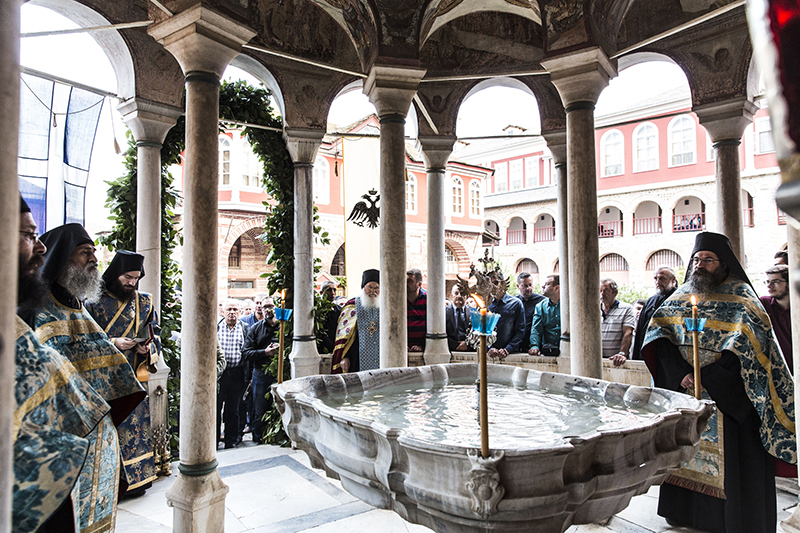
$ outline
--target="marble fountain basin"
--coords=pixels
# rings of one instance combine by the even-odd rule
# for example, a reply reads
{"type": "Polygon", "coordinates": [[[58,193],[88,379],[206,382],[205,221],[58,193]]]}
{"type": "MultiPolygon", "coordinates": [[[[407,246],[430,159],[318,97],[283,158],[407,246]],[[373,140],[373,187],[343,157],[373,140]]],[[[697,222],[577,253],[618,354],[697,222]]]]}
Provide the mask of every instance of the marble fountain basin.
{"type": "MultiPolygon", "coordinates": [[[[393,510],[407,520],[441,532],[562,532],[572,525],[601,521],[626,508],[633,496],[643,493],[696,453],[702,434],[714,405],[677,392],[499,365],[488,365],[489,386],[540,394],[572,397],[596,407],[577,407],[587,412],[597,408],[634,409],[639,413],[573,434],[527,443],[525,432],[535,441],[539,428],[521,430],[523,439],[503,444],[508,426],[496,421],[493,416],[511,417],[512,425],[521,415],[520,409],[493,410],[493,396],[489,396],[491,457],[482,459],[476,420],[474,434],[462,444],[454,444],[451,437],[437,442],[429,429],[403,428],[369,416],[359,416],[341,407],[346,403],[365,402],[378,394],[404,389],[422,391],[442,389],[450,384],[472,384],[478,372],[476,364],[450,364],[408,368],[395,368],[340,375],[320,375],[290,380],[272,389],[287,433],[298,448],[306,452],[314,467],[324,469],[329,477],[338,478],[349,493],[376,507],[393,510]]],[[[474,401],[460,402],[465,409],[477,409],[477,393],[474,401]]]]}

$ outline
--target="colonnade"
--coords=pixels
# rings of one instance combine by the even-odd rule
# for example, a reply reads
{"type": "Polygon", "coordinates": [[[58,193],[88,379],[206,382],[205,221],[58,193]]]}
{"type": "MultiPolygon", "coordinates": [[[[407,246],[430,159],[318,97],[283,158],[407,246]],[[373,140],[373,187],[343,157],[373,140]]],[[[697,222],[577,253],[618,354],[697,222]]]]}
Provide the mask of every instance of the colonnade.
{"type": "MultiPolygon", "coordinates": [[[[186,148],[183,280],[181,461],[178,478],[166,497],[175,510],[175,531],[222,531],[226,488],[216,469],[216,366],[215,361],[217,298],[216,264],[218,252],[217,213],[219,82],[226,67],[256,32],[200,4],[149,28],[147,32],[175,56],[186,78],[186,148]]],[[[617,68],[599,48],[590,48],[543,60],[567,112],[567,130],[544,133],[555,159],[558,175],[559,243],[562,292],[562,347],[574,374],[598,378],[602,376],[599,297],[599,273],[598,256],[594,124],[594,104],[617,68]]],[[[406,306],[405,274],[406,266],[404,119],[425,71],[418,68],[379,65],[372,68],[363,88],[378,112],[381,125],[381,321],[381,367],[406,366],[406,306]]],[[[295,326],[292,377],[318,373],[319,361],[313,335],[313,215],[312,164],[325,131],[301,126],[285,128],[285,137],[295,168],[295,326]]],[[[158,297],[160,290],[160,147],[179,110],[136,99],[120,106],[136,138],[139,155],[138,250],[145,252],[147,276],[141,287],[158,297]]],[[[742,258],[738,153],[733,144],[753,115],[749,101],[740,101],[695,109],[712,137],[717,154],[717,179],[723,232],[730,236],[737,254],[742,258]]],[[[420,137],[428,174],[428,257],[429,309],[444,309],[444,170],[455,140],[451,135],[420,137]]],[[[5,228],[17,226],[16,161],[19,85],[7,82],[0,91],[0,118],[5,126],[0,132],[0,221],[5,228]]],[[[0,391],[0,422],[9,420],[13,409],[13,291],[4,291],[0,297],[0,391]]],[[[19,79],[19,2],[4,2],[0,4],[0,70],[6,80],[19,79]]],[[[11,440],[0,435],[0,489],[0,524],[8,523],[10,512],[11,440]]],[[[9,288],[16,284],[17,232],[0,232],[0,283],[9,288]]],[[[428,315],[426,362],[437,362],[448,356],[443,312],[428,315]]],[[[792,258],[798,259],[792,240],[792,258]]]]}

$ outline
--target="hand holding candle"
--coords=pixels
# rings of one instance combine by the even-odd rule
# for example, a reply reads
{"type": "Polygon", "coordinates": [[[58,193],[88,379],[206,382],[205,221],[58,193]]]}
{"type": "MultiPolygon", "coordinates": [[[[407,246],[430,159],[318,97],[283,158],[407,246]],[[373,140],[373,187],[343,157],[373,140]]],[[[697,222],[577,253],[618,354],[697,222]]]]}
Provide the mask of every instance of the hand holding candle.
{"type": "Polygon", "coordinates": [[[693,336],[693,357],[694,379],[694,392],[695,398],[700,399],[701,397],[700,361],[699,356],[699,332],[697,312],[697,298],[693,295],[691,296],[692,310],[692,320],[693,326],[692,330],[693,336]]]}

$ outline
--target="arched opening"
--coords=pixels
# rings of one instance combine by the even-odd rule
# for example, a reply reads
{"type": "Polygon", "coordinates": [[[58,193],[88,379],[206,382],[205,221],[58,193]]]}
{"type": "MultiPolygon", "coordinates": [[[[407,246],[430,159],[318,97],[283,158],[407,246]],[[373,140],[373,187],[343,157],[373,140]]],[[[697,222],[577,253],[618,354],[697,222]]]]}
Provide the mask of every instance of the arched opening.
{"type": "Polygon", "coordinates": [[[521,217],[513,217],[511,220],[507,229],[507,235],[506,244],[510,245],[525,244],[526,242],[526,223],[521,217]]]}
{"type": "Polygon", "coordinates": [[[666,266],[675,269],[681,268],[685,265],[679,254],[671,250],[663,249],[655,252],[648,258],[645,267],[647,271],[654,271],[657,267],[666,266]]]}
{"type": "Polygon", "coordinates": [[[336,276],[345,276],[345,244],[343,243],[337,250],[331,262],[329,271],[331,275],[336,276]]]}
{"type": "Polygon", "coordinates": [[[622,211],[615,207],[607,207],[602,209],[598,218],[598,236],[601,238],[623,237],[623,230],[622,211]]]}
{"type": "Polygon", "coordinates": [[[600,276],[601,278],[608,277],[613,279],[619,284],[627,284],[629,280],[629,265],[624,257],[616,253],[610,253],[601,258],[599,264],[600,276]]]}
{"type": "Polygon", "coordinates": [[[232,246],[228,258],[228,265],[229,269],[236,269],[240,268],[241,264],[241,237],[239,237],[232,246]]]}
{"type": "Polygon", "coordinates": [[[516,274],[526,272],[532,275],[536,274],[538,278],[539,270],[538,265],[531,258],[525,258],[520,260],[516,268],[516,274]]]}
{"type": "Polygon", "coordinates": [[[673,232],[687,232],[702,231],[706,229],[705,210],[705,204],[697,197],[690,196],[679,199],[673,210],[673,232]]]}
{"type": "Polygon", "coordinates": [[[662,212],[661,208],[656,202],[650,201],[644,201],[636,209],[633,216],[633,235],[662,233],[662,212]]]}
{"type": "Polygon", "coordinates": [[[445,275],[455,275],[459,273],[459,261],[457,255],[451,246],[445,243],[445,275]]]}
{"type": "Polygon", "coordinates": [[[488,220],[484,222],[484,228],[485,230],[482,237],[482,246],[492,246],[498,244],[500,237],[500,232],[498,223],[492,220],[488,220]]]}
{"type": "Polygon", "coordinates": [[[555,241],[555,222],[553,217],[548,214],[542,214],[537,217],[535,224],[534,222],[533,242],[546,242],[555,241]]]}
{"type": "Polygon", "coordinates": [[[744,227],[748,227],[752,228],[755,224],[754,215],[753,202],[753,198],[746,190],[742,189],[741,192],[742,218],[744,227]]]}

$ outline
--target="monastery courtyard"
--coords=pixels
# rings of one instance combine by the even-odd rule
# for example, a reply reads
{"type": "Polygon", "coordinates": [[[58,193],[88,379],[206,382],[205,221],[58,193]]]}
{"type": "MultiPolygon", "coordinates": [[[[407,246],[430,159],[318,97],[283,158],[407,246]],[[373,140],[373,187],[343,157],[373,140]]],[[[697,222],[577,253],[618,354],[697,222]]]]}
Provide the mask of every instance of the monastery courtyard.
{"type": "MultiPolygon", "coordinates": [[[[323,471],[312,469],[305,453],[287,448],[266,445],[256,446],[248,438],[237,449],[220,450],[217,455],[220,476],[230,489],[226,498],[225,533],[344,533],[348,532],[391,533],[430,533],[428,528],[406,522],[393,512],[372,507],[344,491],[338,481],[326,477],[323,471]]],[[[165,493],[177,477],[177,463],[173,463],[172,476],[159,478],[144,496],[125,500],[118,506],[116,533],[171,533],[173,510],[167,506],[165,493]]],[[[656,513],[658,501],[658,486],[653,486],[647,494],[635,497],[624,511],[614,516],[606,524],[574,525],[566,533],[700,533],[696,529],[671,526],[656,513]]],[[[798,503],[797,496],[779,488],[777,493],[778,523],[789,517],[798,503]]],[[[776,532],[784,533],[779,524],[776,532]]]]}

